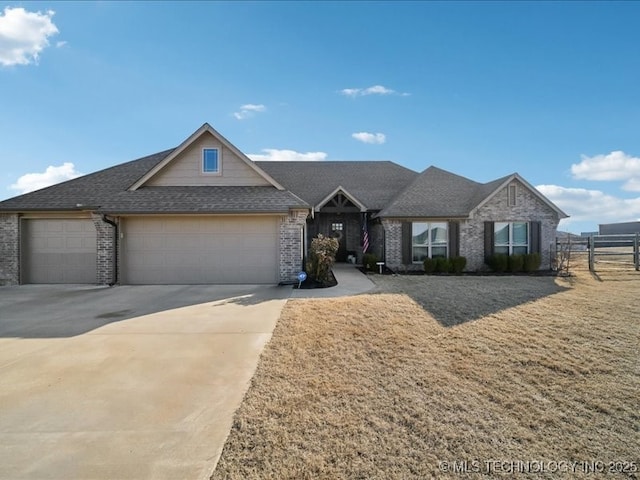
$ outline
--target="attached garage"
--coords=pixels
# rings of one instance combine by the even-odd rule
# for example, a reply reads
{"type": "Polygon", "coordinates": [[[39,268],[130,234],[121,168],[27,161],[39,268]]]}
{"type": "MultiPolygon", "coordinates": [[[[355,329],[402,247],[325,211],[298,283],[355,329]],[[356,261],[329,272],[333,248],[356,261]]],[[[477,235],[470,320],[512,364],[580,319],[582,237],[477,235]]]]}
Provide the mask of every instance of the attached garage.
{"type": "Polygon", "coordinates": [[[266,284],[278,282],[278,216],[146,216],[125,218],[121,224],[122,240],[122,283],[129,284],[266,284]]]}
{"type": "Polygon", "coordinates": [[[91,219],[21,219],[21,250],[22,254],[21,271],[22,283],[36,284],[41,283],[96,283],[96,230],[91,219]]]}

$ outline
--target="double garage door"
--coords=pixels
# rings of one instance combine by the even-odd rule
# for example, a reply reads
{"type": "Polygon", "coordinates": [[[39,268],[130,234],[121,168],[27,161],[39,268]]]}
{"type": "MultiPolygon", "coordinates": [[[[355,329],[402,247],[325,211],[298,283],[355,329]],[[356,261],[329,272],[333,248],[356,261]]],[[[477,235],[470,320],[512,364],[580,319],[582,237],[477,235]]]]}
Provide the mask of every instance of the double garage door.
{"type": "MultiPolygon", "coordinates": [[[[260,216],[234,217],[195,217],[128,217],[121,222],[121,264],[120,281],[124,284],[175,284],[278,283],[278,217],[260,216]]],[[[24,219],[22,225],[22,283],[96,283],[96,231],[91,219],[24,219]]]]}
{"type": "Polygon", "coordinates": [[[131,284],[205,284],[228,283],[277,283],[278,265],[278,226],[277,217],[130,217],[125,219],[122,225],[122,283],[131,284]]]}

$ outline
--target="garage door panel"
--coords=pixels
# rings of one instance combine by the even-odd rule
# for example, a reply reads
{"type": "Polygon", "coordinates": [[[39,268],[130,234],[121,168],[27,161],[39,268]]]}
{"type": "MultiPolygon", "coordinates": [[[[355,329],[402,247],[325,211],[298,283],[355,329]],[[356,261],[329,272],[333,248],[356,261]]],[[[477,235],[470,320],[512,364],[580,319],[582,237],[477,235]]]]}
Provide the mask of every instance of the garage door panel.
{"type": "MultiPolygon", "coordinates": [[[[63,262],[71,267],[75,268],[79,267],[84,268],[85,265],[92,264],[95,266],[95,254],[89,253],[81,253],[79,254],[62,254],[62,262],[63,262]]],[[[95,269],[94,271],[94,277],[95,275],[95,269]]]]}
{"type": "Polygon", "coordinates": [[[222,233],[223,229],[223,226],[221,222],[209,222],[205,221],[201,223],[201,232],[205,234],[217,234],[222,233]]]}
{"type": "Polygon", "coordinates": [[[76,222],[72,223],[69,223],[64,230],[68,233],[80,233],[85,231],[83,227],[82,222],[76,222]]]}
{"type": "Polygon", "coordinates": [[[30,246],[33,250],[33,251],[38,252],[43,250],[47,248],[47,238],[41,237],[31,236],[30,238],[24,235],[24,233],[23,232],[23,237],[28,239],[30,246]]]}
{"type": "Polygon", "coordinates": [[[78,249],[82,250],[82,249],[86,248],[86,246],[83,238],[79,237],[69,237],[65,238],[65,249],[78,249]]]}
{"type": "MultiPolygon", "coordinates": [[[[45,238],[45,242],[43,248],[50,251],[63,250],[65,246],[65,238],[61,236],[45,238]]],[[[51,232],[47,232],[45,233],[51,234],[51,232]]]]}
{"type": "Polygon", "coordinates": [[[164,217],[156,219],[128,218],[124,224],[123,263],[124,276],[123,281],[127,283],[160,284],[226,283],[277,283],[278,247],[278,219],[274,217],[222,217],[192,218],[164,217]]]}
{"type": "Polygon", "coordinates": [[[242,244],[245,249],[253,249],[251,248],[261,249],[264,240],[262,236],[254,235],[244,235],[242,238],[242,244]]]}
{"type": "Polygon", "coordinates": [[[198,268],[205,259],[202,258],[198,255],[190,255],[182,253],[169,253],[164,256],[165,261],[165,265],[171,267],[178,267],[187,266],[191,268],[198,268]]]}
{"type": "Polygon", "coordinates": [[[96,283],[96,232],[92,221],[88,219],[24,219],[22,223],[22,283],[96,283]]]}
{"type": "Polygon", "coordinates": [[[200,231],[199,224],[200,222],[197,220],[181,219],[179,220],[168,220],[163,222],[163,231],[167,233],[175,233],[179,234],[187,232],[196,233],[200,231]]]}
{"type": "Polygon", "coordinates": [[[52,220],[44,220],[36,224],[43,226],[40,230],[41,232],[54,233],[59,233],[63,232],[66,228],[70,228],[69,225],[65,225],[64,221],[52,220]]]}
{"type": "Polygon", "coordinates": [[[143,251],[146,250],[154,250],[163,247],[163,238],[159,236],[155,236],[151,235],[138,237],[134,236],[131,237],[130,241],[133,242],[132,248],[143,251]]]}
{"type": "Polygon", "coordinates": [[[170,234],[165,236],[165,246],[167,249],[171,249],[179,251],[197,251],[203,244],[203,238],[199,235],[193,233],[191,234],[170,234]]]}

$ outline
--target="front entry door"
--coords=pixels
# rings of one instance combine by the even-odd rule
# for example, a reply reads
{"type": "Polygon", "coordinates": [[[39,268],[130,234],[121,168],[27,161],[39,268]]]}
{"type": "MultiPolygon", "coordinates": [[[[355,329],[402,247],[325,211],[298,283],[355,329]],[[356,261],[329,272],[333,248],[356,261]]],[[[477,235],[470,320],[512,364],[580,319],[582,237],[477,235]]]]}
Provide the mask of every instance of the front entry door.
{"type": "Polygon", "coordinates": [[[338,251],[336,255],[336,261],[341,262],[347,262],[346,237],[346,222],[340,220],[336,220],[331,222],[331,231],[330,235],[334,238],[338,239],[339,245],[338,251]]]}

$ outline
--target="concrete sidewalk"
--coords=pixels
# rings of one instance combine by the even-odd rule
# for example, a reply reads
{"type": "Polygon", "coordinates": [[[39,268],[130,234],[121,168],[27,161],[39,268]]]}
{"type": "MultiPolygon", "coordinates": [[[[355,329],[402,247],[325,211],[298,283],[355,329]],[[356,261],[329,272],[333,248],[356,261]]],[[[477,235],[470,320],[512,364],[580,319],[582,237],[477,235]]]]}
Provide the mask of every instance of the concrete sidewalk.
{"type": "Polygon", "coordinates": [[[338,263],[334,265],[332,270],[338,283],[336,286],[327,288],[305,289],[293,289],[290,299],[309,298],[331,298],[345,296],[355,295],[367,292],[375,288],[375,284],[364,274],[353,265],[349,264],[338,263]]]}

